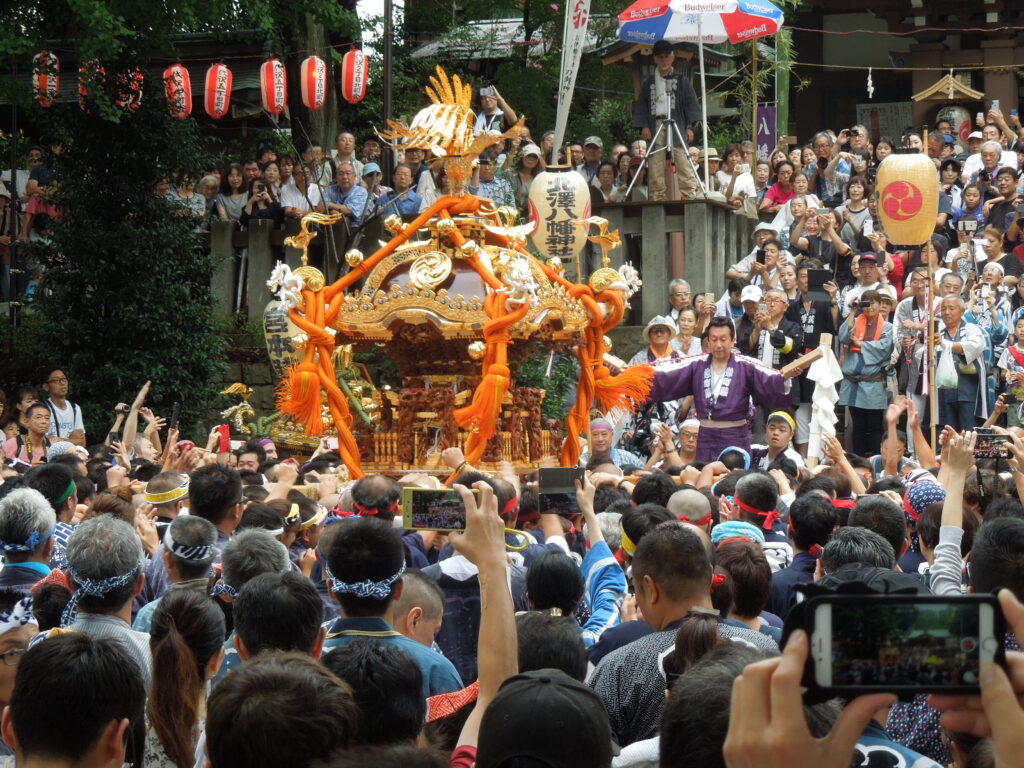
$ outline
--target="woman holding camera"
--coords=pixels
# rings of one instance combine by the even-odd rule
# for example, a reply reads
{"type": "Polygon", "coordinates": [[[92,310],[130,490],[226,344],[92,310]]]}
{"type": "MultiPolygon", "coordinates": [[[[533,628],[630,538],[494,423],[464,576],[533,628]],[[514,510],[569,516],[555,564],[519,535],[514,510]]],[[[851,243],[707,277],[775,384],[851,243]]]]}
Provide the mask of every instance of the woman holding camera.
{"type": "Polygon", "coordinates": [[[272,220],[277,228],[283,226],[284,212],[279,201],[264,180],[258,177],[252,181],[249,191],[249,196],[238,221],[242,227],[247,227],[251,219],[265,219],[272,220]]]}
{"type": "Polygon", "coordinates": [[[888,406],[888,391],[886,387],[886,372],[893,350],[893,338],[892,327],[880,313],[881,299],[879,292],[873,289],[862,293],[859,300],[852,303],[852,310],[839,329],[840,362],[844,377],[840,389],[839,404],[849,407],[852,430],[852,451],[859,456],[872,456],[879,453],[881,440],[885,430],[884,419],[885,411],[888,406]]]}

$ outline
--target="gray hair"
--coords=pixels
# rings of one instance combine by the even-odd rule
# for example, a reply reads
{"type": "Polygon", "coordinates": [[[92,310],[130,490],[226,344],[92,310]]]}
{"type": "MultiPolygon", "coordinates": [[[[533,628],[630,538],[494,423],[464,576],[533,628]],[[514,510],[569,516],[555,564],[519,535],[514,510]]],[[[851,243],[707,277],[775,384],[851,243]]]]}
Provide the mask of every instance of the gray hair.
{"type": "Polygon", "coordinates": [[[187,578],[199,578],[205,574],[213,563],[216,556],[215,546],[217,539],[217,529],[209,520],[193,515],[181,515],[173,520],[169,526],[169,531],[174,543],[183,547],[211,547],[210,553],[208,557],[201,559],[185,559],[172,552],[171,555],[179,571],[187,578]]]}
{"type": "Polygon", "coordinates": [[[685,516],[691,522],[703,519],[711,510],[710,501],[705,495],[694,489],[682,489],[672,494],[669,498],[666,505],[669,511],[676,517],[685,516]]]}
{"type": "Polygon", "coordinates": [[[1001,154],[1002,150],[1002,146],[997,142],[993,140],[983,142],[980,148],[980,152],[993,151],[1001,154]]]}
{"type": "Polygon", "coordinates": [[[828,141],[831,146],[835,140],[833,135],[828,131],[824,131],[820,131],[813,136],[810,143],[811,143],[812,148],[819,139],[825,137],[828,141]]]}
{"type": "Polygon", "coordinates": [[[826,573],[833,573],[847,564],[854,563],[889,569],[896,568],[896,556],[891,544],[879,534],[866,528],[855,526],[846,526],[833,533],[825,545],[823,553],[823,567],[826,573]]]}
{"type": "Polygon", "coordinates": [[[216,176],[211,175],[207,175],[202,177],[197,188],[201,191],[206,184],[212,183],[215,188],[219,188],[220,184],[216,176]]]}
{"type": "MultiPolygon", "coordinates": [[[[85,581],[99,582],[140,573],[144,564],[144,552],[138,535],[130,524],[111,515],[103,514],[79,524],[68,540],[66,552],[70,579],[77,584],[85,581]]],[[[136,579],[127,579],[125,584],[109,589],[104,595],[83,594],[80,601],[81,608],[88,610],[119,609],[133,596],[136,579]]]]}
{"type": "Polygon", "coordinates": [[[687,280],[680,278],[676,278],[671,280],[668,287],[670,294],[674,287],[679,286],[685,286],[688,290],[691,287],[687,280]]]}
{"type": "Polygon", "coordinates": [[[46,541],[53,532],[56,524],[56,515],[50,504],[39,491],[28,488],[21,488],[11,492],[0,501],[0,546],[6,558],[24,552],[36,552],[45,546],[46,541]],[[33,540],[37,542],[34,547],[27,547],[33,540]]]}
{"type": "Polygon", "coordinates": [[[291,569],[287,548],[269,532],[263,529],[248,529],[236,534],[226,544],[221,554],[222,568],[221,581],[236,591],[240,590],[250,580],[261,574],[269,572],[283,572],[291,569]]]}
{"type": "MultiPolygon", "coordinates": [[[[596,517],[604,539],[610,549],[614,552],[618,550],[621,545],[621,514],[616,512],[601,512],[596,515],[596,517]]],[[[588,525],[584,523],[584,536],[588,536],[588,525]]]]}
{"type": "MultiPolygon", "coordinates": [[[[968,306],[961,296],[952,294],[943,296],[941,301],[943,302],[948,299],[956,299],[961,310],[967,312],[968,306]]],[[[956,273],[949,273],[961,280],[961,287],[963,284],[963,279],[956,273]]],[[[943,275],[943,281],[948,275],[943,275]]]]}

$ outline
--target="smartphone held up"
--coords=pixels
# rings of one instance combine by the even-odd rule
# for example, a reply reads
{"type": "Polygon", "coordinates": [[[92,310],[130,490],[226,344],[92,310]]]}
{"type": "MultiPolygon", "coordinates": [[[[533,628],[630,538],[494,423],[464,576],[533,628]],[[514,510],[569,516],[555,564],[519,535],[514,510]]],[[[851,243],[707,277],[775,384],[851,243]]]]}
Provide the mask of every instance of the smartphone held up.
{"type": "Polygon", "coordinates": [[[905,696],[926,693],[978,694],[981,670],[987,663],[1005,664],[1005,621],[995,595],[934,596],[873,594],[869,595],[838,594],[815,597],[808,601],[803,615],[810,642],[810,652],[804,674],[804,685],[821,696],[849,698],[860,694],[887,692],[905,696]]]}

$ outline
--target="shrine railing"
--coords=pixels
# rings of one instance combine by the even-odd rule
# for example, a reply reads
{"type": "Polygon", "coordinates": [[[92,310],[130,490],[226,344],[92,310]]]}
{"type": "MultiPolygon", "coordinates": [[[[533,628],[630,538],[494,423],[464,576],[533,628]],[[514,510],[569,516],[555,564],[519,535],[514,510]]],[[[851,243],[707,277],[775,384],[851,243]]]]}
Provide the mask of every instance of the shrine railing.
{"type": "MultiPolygon", "coordinates": [[[[676,202],[593,203],[593,214],[610,220],[610,228],[619,230],[623,245],[609,253],[615,267],[629,260],[640,272],[644,285],[623,325],[642,325],[651,317],[666,312],[668,282],[675,277],[687,277],[694,291],[708,290],[718,295],[724,290],[726,267],[742,258],[751,248],[750,236],[757,222],[736,212],[731,206],[711,201],[676,202]]],[[[204,235],[217,265],[211,284],[218,313],[224,315],[247,308],[251,317],[259,315],[271,297],[265,283],[276,261],[282,259],[293,268],[300,265],[300,251],[282,244],[285,238],[299,231],[298,220],[288,220],[284,229],[274,229],[271,221],[253,220],[245,231],[232,222],[213,221],[210,232],[204,235]]],[[[313,240],[309,250],[310,262],[324,271],[329,283],[346,269],[344,255],[349,248],[358,248],[368,255],[389,237],[377,218],[357,232],[350,232],[341,224],[328,228],[324,235],[313,240]]],[[[592,249],[580,261],[584,273],[600,266],[598,249],[592,249]]],[[[574,277],[575,265],[565,264],[568,273],[574,277]]]]}

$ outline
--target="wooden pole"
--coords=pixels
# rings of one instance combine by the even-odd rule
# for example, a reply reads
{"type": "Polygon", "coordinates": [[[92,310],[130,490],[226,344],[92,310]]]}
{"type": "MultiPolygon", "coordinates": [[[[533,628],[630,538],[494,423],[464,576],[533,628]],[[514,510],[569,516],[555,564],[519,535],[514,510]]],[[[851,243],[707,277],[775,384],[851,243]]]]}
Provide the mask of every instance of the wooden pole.
{"type": "Polygon", "coordinates": [[[752,102],[751,106],[752,112],[751,118],[752,124],[752,133],[751,140],[754,145],[756,154],[758,131],[757,118],[758,96],[758,75],[757,71],[758,67],[758,58],[757,41],[752,39],[752,102]]]}
{"type": "MultiPolygon", "coordinates": [[[[939,425],[938,418],[937,389],[935,375],[936,368],[934,298],[932,276],[935,272],[936,266],[934,258],[934,249],[929,248],[930,254],[928,258],[929,272],[929,278],[927,295],[928,305],[928,330],[927,334],[928,352],[926,356],[926,363],[928,370],[930,413],[930,419],[932,427],[932,449],[934,454],[939,455],[937,446],[939,425]]],[[[930,243],[924,244],[930,246],[930,243]]]]}

